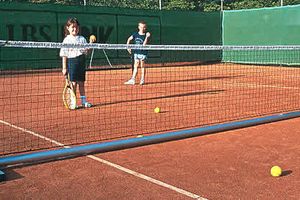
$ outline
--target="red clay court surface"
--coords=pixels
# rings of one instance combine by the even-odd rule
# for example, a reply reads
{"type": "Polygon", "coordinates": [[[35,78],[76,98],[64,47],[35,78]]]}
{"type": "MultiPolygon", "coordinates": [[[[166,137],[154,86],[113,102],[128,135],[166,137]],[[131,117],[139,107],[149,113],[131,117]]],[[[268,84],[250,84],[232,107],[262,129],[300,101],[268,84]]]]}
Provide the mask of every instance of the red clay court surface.
{"type": "MultiPolygon", "coordinates": [[[[93,71],[88,73],[87,92],[91,101],[96,105],[92,108],[67,111],[62,105],[61,94],[64,83],[59,72],[13,75],[0,79],[3,100],[0,104],[3,111],[0,115],[0,140],[1,154],[6,154],[10,152],[56,146],[52,141],[56,141],[66,145],[125,137],[187,128],[290,111],[299,109],[300,79],[300,70],[296,68],[283,67],[217,64],[213,65],[160,68],[148,69],[147,84],[143,86],[127,86],[122,84],[130,77],[130,70],[93,71]],[[52,142],[32,135],[36,133],[51,138],[52,142]],[[162,109],[162,113],[157,114],[152,111],[158,104],[162,109]],[[74,124],[74,117],[79,123],[74,124]]],[[[300,119],[294,119],[234,131],[230,131],[177,141],[96,155],[96,157],[84,157],[6,170],[8,181],[0,183],[0,199],[183,199],[200,198],[215,199],[300,199],[300,174],[299,176],[300,139],[298,130],[300,119]],[[269,171],[274,164],[283,167],[284,175],[278,178],[271,177],[269,171]],[[121,166],[113,166],[104,160],[121,166]]]]}
{"type": "Polygon", "coordinates": [[[24,151],[55,147],[58,146],[34,135],[30,131],[68,145],[86,143],[113,139],[182,129],[244,119],[297,110],[300,108],[299,96],[300,92],[300,69],[291,67],[261,66],[230,64],[213,64],[209,65],[153,68],[148,69],[146,85],[127,86],[123,84],[130,76],[132,70],[116,70],[94,71],[88,72],[86,86],[88,99],[95,105],[89,109],[79,109],[75,111],[67,111],[62,104],[62,93],[64,81],[61,72],[47,72],[19,74],[14,74],[0,77],[0,89],[1,97],[0,106],[3,110],[0,114],[0,155],[24,151]],[[153,111],[156,106],[161,107],[162,113],[156,115],[153,111]]]}
{"type": "Polygon", "coordinates": [[[74,159],[54,162],[6,170],[8,181],[0,183],[0,199],[137,199],[141,200],[152,199],[194,199],[188,195],[194,194],[209,199],[299,199],[300,195],[300,145],[299,128],[300,118],[231,131],[197,137],[183,140],[95,155],[97,157],[142,174],[169,185],[161,186],[103,163],[87,157],[82,157],[74,159]],[[284,171],[283,176],[276,178],[270,176],[270,168],[274,165],[280,165],[284,171]],[[168,188],[170,185],[176,187],[178,191],[168,188]]]}

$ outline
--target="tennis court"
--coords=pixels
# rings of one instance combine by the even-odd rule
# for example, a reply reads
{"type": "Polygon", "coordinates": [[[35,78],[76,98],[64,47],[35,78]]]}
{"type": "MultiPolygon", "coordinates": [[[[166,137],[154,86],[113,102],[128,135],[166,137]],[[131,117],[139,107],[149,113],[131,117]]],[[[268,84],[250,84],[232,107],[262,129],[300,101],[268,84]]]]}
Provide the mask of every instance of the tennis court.
{"type": "Polygon", "coordinates": [[[300,185],[299,162],[300,83],[299,5],[282,7],[215,12],[152,11],[112,8],[10,3],[3,2],[0,6],[2,19],[0,49],[0,199],[183,199],[300,199],[300,193],[298,189],[300,185]],[[64,70],[70,75],[78,60],[83,77],[87,66],[85,88],[86,94],[70,87],[70,94],[76,93],[77,99],[68,99],[73,108],[68,110],[63,94],[68,85],[62,73],[62,57],[73,58],[76,52],[75,64],[67,63],[72,59],[63,60],[64,70]],[[141,52],[147,57],[145,84],[140,84],[142,70],[138,68],[138,76],[134,79],[133,58],[128,53],[130,48],[134,53],[141,52]],[[123,44],[137,27],[141,29],[147,27],[145,42],[129,45],[123,44]],[[92,38],[94,43],[85,44],[59,43],[66,36],[62,33],[66,27],[72,37],[81,35],[87,39],[92,38]],[[270,170],[276,164],[283,169],[280,177],[271,177],[270,170]],[[85,100],[93,104],[92,108],[84,108],[85,100]],[[72,18],[72,26],[65,26],[67,18],[72,18]],[[129,80],[133,80],[135,85],[124,85],[129,80]],[[151,34],[150,44],[146,42],[151,34]],[[67,71],[65,64],[70,64],[67,71]],[[71,35],[71,27],[75,28],[71,35]]]}
{"type": "Polygon", "coordinates": [[[94,155],[92,158],[85,157],[5,170],[8,181],[0,183],[0,193],[1,199],[113,199],[201,199],[200,197],[208,199],[298,199],[300,195],[298,188],[300,178],[298,173],[300,164],[299,159],[299,129],[297,129],[300,120],[298,118],[285,121],[232,131],[154,145],[94,155]],[[270,177],[269,172],[271,165],[281,165],[284,175],[279,178],[270,177]]]}
{"type": "Polygon", "coordinates": [[[1,88],[4,99],[1,106],[5,108],[1,114],[2,137],[1,154],[56,147],[57,144],[46,141],[42,138],[24,132],[32,131],[67,145],[79,144],[109,140],[120,138],[151,134],[202,126],[243,119],[251,118],[284,112],[292,111],[299,108],[299,68],[293,67],[261,66],[225,63],[221,64],[206,64],[194,66],[168,67],[156,67],[148,69],[146,85],[127,86],[122,83],[130,76],[131,70],[127,69],[121,70],[105,70],[88,72],[86,86],[89,99],[93,102],[94,107],[87,109],[78,109],[74,111],[68,111],[62,104],[61,95],[64,82],[61,72],[55,71],[19,74],[13,74],[0,78],[1,85],[6,86],[1,88]],[[152,112],[156,106],[161,108],[161,113],[152,112]],[[10,132],[7,136],[4,132],[10,132]]]}
{"type": "MultiPolygon", "coordinates": [[[[145,85],[138,85],[139,74],[135,85],[124,85],[132,73],[129,59],[124,63],[115,63],[115,58],[111,59],[112,64],[108,65],[106,59],[96,60],[94,66],[87,71],[86,92],[88,100],[93,103],[93,107],[68,110],[63,104],[62,95],[65,80],[58,66],[44,70],[43,65],[56,66],[56,62],[41,60],[46,52],[57,51],[61,44],[55,43],[36,43],[36,45],[51,45],[45,52],[37,51],[39,47],[33,47],[33,54],[37,53],[36,60],[29,66],[17,61],[4,61],[0,79],[2,99],[0,105],[2,109],[0,116],[0,162],[8,180],[0,184],[2,196],[15,199],[26,198],[40,199],[46,196],[50,198],[85,199],[227,199],[255,198],[270,199],[277,197],[292,199],[298,197],[299,193],[296,189],[299,184],[298,163],[293,159],[299,155],[298,146],[299,141],[298,132],[294,127],[300,120],[294,119],[263,125],[259,121],[266,117],[277,116],[276,122],[288,113],[295,113],[299,110],[300,70],[295,57],[298,47],[248,47],[192,46],[188,49],[177,49],[183,46],[167,46],[163,51],[161,46],[149,45],[149,55],[153,55],[152,63],[148,62],[145,85]],[[162,137],[195,130],[201,127],[220,127],[233,124],[231,129],[247,126],[235,126],[248,120],[258,121],[254,127],[235,130],[220,131],[187,136],[192,138],[150,145],[142,146],[143,142],[154,136],[162,137]],[[54,157],[44,157],[39,165],[32,165],[35,161],[31,156],[40,153],[53,154],[61,150],[66,152],[70,149],[70,154],[56,155],[55,162],[47,162],[54,157]],[[139,147],[112,151],[109,145],[133,140],[140,143],[139,147]],[[96,154],[101,150],[82,152],[74,156],[72,150],[87,147],[93,144],[108,146],[101,154],[96,154]],[[278,178],[270,177],[270,168],[274,165],[281,165],[284,174],[278,178]],[[275,188],[288,184],[288,191],[275,188]],[[18,162],[5,162],[18,157],[18,162]],[[224,59],[219,61],[220,49],[224,59]],[[158,113],[153,112],[156,107],[162,110],[158,113]],[[64,159],[80,155],[84,156],[71,159],[64,159]],[[29,158],[24,162],[23,157],[29,158]]],[[[94,44],[95,54],[101,53],[108,45],[94,44]]],[[[18,51],[17,47],[2,47],[2,51],[18,51]]],[[[110,58],[115,50],[105,49],[110,58]]],[[[119,52],[128,49],[126,45],[120,46],[119,52]]],[[[18,45],[18,42],[6,42],[5,45],[18,45]]],[[[23,45],[27,42],[19,42],[23,45]]]]}

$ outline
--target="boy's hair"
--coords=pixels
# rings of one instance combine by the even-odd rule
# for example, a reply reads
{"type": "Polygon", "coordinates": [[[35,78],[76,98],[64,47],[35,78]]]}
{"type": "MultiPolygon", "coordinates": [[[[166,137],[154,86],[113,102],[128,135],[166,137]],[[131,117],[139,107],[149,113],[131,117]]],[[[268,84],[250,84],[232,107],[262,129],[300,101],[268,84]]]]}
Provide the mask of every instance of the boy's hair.
{"type": "Polygon", "coordinates": [[[72,24],[76,24],[79,28],[80,26],[80,24],[78,20],[76,19],[78,18],[69,18],[66,23],[64,27],[64,32],[65,36],[69,35],[69,32],[67,28],[68,27],[72,24]]]}
{"type": "Polygon", "coordinates": [[[146,22],[142,20],[141,22],[140,20],[138,24],[142,24],[146,25],[146,22]]]}

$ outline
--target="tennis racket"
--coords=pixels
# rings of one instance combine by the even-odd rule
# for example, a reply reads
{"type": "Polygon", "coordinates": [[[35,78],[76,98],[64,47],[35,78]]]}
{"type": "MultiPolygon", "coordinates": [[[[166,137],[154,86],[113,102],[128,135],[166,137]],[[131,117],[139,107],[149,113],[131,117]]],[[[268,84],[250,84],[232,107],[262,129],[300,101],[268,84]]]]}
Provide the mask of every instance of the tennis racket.
{"type": "Polygon", "coordinates": [[[74,91],[74,89],[69,77],[69,73],[66,77],[66,81],[65,86],[63,92],[63,102],[66,108],[70,110],[72,110],[76,109],[77,105],[76,99],[76,95],[74,91]]]}

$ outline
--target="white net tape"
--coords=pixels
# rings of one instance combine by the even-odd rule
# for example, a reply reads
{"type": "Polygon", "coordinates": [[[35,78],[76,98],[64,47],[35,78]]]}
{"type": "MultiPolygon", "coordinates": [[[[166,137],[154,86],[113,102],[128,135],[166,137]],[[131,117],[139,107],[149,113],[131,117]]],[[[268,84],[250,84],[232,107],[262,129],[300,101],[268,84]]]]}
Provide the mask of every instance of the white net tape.
{"type": "Polygon", "coordinates": [[[99,49],[132,49],[155,50],[181,50],[185,51],[212,50],[300,50],[300,45],[286,45],[264,46],[235,46],[231,45],[227,46],[217,45],[148,45],[142,46],[144,45],[111,44],[96,43],[78,44],[69,44],[54,42],[44,42],[22,41],[10,41],[0,40],[0,46],[3,47],[27,48],[49,48],[53,49],[68,48],[76,48],[99,49]]]}

